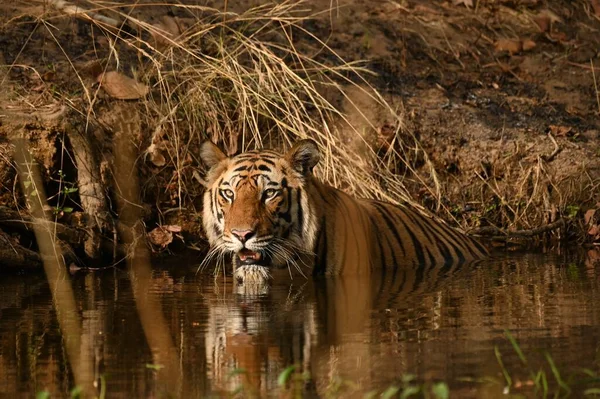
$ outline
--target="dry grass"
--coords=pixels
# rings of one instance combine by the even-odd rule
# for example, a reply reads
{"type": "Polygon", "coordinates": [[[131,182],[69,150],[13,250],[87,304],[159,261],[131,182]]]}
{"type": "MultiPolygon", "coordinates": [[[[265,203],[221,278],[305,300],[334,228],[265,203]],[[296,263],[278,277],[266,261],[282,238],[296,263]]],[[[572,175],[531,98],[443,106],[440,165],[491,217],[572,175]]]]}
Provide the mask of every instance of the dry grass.
{"type": "MultiPolygon", "coordinates": [[[[204,7],[188,6],[174,3],[167,6],[184,11],[193,17],[167,20],[178,23],[178,32],[145,21],[136,6],[109,5],[99,1],[89,1],[94,10],[121,20],[138,31],[132,36],[97,23],[112,45],[104,64],[109,68],[115,67],[126,73],[133,67],[122,60],[132,59],[132,52],[139,55],[141,61],[136,67],[137,78],[151,86],[151,92],[144,104],[147,126],[153,133],[142,149],[150,156],[160,152],[166,160],[166,165],[160,165],[167,180],[160,183],[176,190],[172,203],[180,207],[186,204],[186,193],[192,193],[197,183],[190,179],[197,164],[196,151],[199,143],[207,138],[223,145],[230,154],[243,149],[267,146],[285,147],[299,139],[308,137],[317,141],[325,155],[319,170],[324,179],[360,196],[377,197],[392,201],[412,201],[405,188],[387,166],[400,164],[411,171],[411,153],[421,151],[417,140],[412,141],[416,148],[405,149],[397,145],[391,145],[382,164],[373,148],[372,137],[378,128],[347,93],[352,88],[385,112],[396,130],[394,137],[403,130],[402,118],[364,78],[370,73],[361,63],[346,63],[321,39],[304,28],[304,23],[311,18],[320,16],[306,11],[306,2],[284,2],[280,4],[253,8],[241,14],[204,7]],[[369,135],[348,120],[347,113],[357,114],[365,121],[369,135]],[[311,45],[298,48],[298,36],[311,45]],[[346,105],[344,110],[334,103],[342,101],[346,105]]],[[[439,199],[439,192],[435,171],[431,166],[428,177],[419,178],[422,184],[439,199]],[[430,188],[427,181],[434,182],[430,188]]],[[[87,103],[82,113],[93,117],[98,94],[85,88],[87,103]]]]}

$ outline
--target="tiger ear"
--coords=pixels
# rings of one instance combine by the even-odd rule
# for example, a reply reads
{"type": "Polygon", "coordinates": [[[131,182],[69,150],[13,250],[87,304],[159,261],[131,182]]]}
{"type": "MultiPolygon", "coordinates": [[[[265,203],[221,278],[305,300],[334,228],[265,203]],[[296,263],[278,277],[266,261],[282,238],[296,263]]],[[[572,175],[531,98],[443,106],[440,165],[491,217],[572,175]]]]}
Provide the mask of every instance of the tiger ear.
{"type": "Polygon", "coordinates": [[[219,147],[209,141],[204,141],[201,145],[199,154],[202,161],[209,169],[213,167],[217,164],[223,160],[227,158],[227,157],[219,147]]]}
{"type": "Polygon", "coordinates": [[[309,175],[320,160],[320,152],[316,143],[316,142],[310,139],[305,139],[295,143],[291,149],[286,153],[285,157],[292,167],[297,171],[306,176],[309,175]]]}

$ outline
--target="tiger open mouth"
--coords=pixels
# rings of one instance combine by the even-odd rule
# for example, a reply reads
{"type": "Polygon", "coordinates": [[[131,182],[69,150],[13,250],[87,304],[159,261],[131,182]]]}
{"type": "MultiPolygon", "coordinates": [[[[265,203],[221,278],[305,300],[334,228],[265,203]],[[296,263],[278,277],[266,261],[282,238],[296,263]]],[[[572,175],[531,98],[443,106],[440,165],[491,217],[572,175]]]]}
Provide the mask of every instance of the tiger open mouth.
{"type": "Polygon", "coordinates": [[[244,248],[238,252],[237,255],[240,265],[248,265],[267,266],[270,264],[270,260],[260,252],[256,252],[246,248],[244,248]]]}

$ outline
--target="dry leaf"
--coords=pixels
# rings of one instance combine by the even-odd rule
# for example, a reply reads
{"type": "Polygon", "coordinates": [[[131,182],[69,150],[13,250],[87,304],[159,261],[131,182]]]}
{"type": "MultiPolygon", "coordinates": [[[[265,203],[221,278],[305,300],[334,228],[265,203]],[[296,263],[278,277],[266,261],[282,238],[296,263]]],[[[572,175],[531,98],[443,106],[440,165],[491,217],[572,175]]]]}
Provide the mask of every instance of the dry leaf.
{"type": "Polygon", "coordinates": [[[509,39],[498,39],[494,44],[496,52],[506,51],[512,54],[519,53],[523,48],[521,40],[509,39]]]}
{"type": "Polygon", "coordinates": [[[551,41],[552,41],[561,43],[566,42],[568,38],[567,37],[566,33],[562,32],[552,32],[546,35],[551,41]]]}
{"type": "Polygon", "coordinates": [[[572,127],[568,126],[567,126],[550,125],[549,128],[551,133],[556,136],[559,137],[565,137],[572,131],[572,127]]]}
{"type": "Polygon", "coordinates": [[[544,10],[539,13],[533,18],[534,21],[542,32],[546,32],[550,31],[553,23],[558,23],[562,22],[561,18],[551,11],[549,10],[544,10]]]}
{"type": "Polygon", "coordinates": [[[173,234],[169,231],[161,226],[154,229],[148,233],[148,238],[151,243],[160,247],[164,248],[168,245],[173,241],[173,234]]]}
{"type": "Polygon", "coordinates": [[[138,82],[116,71],[111,71],[100,74],[97,79],[97,80],[108,95],[114,98],[125,100],[130,100],[142,98],[148,93],[148,86],[138,82]]]}
{"type": "Polygon", "coordinates": [[[596,211],[596,209],[590,209],[586,211],[584,215],[584,222],[586,225],[590,225],[592,221],[596,211]]]}
{"type": "Polygon", "coordinates": [[[459,5],[463,4],[468,8],[473,7],[473,0],[453,0],[453,4],[455,5],[459,5]]]}
{"type": "Polygon", "coordinates": [[[150,32],[157,44],[164,46],[168,45],[190,27],[194,24],[194,20],[190,18],[180,18],[166,15],[161,17],[161,21],[152,26],[156,29],[151,29],[150,32]]]}
{"type": "Polygon", "coordinates": [[[591,0],[591,4],[593,9],[596,16],[600,17],[600,0],[591,0]]]}
{"type": "Polygon", "coordinates": [[[600,238],[600,227],[597,225],[591,226],[587,233],[589,235],[595,240],[599,238],[600,238]]]}
{"type": "Polygon", "coordinates": [[[528,51],[536,47],[536,43],[534,41],[529,39],[526,39],[522,41],[522,45],[523,51],[528,51]]]}

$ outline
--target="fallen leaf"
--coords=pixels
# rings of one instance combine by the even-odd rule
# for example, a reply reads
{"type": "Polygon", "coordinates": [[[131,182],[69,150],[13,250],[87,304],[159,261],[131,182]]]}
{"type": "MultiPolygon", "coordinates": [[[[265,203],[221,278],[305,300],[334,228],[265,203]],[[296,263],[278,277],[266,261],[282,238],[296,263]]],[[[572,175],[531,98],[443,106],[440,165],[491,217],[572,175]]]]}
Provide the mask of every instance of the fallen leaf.
{"type": "Polygon", "coordinates": [[[522,45],[523,51],[528,51],[536,47],[536,43],[534,41],[529,39],[526,39],[522,41],[522,45]]]}
{"type": "Polygon", "coordinates": [[[164,46],[169,44],[188,29],[194,24],[194,20],[190,18],[180,18],[166,15],[161,17],[161,21],[153,25],[154,29],[151,29],[150,32],[157,44],[164,46]]]}
{"type": "Polygon", "coordinates": [[[149,241],[153,244],[164,248],[170,244],[173,240],[173,234],[162,226],[158,226],[147,234],[149,241]]]}
{"type": "Polygon", "coordinates": [[[145,85],[116,71],[111,71],[100,74],[97,78],[97,80],[108,95],[114,98],[125,100],[130,100],[142,98],[148,93],[148,86],[145,85]]]}
{"type": "Polygon", "coordinates": [[[45,81],[51,81],[55,79],[56,73],[53,71],[46,71],[42,76],[42,80],[45,81]]]}
{"type": "Polygon", "coordinates": [[[565,137],[572,131],[572,127],[568,126],[567,126],[550,125],[549,128],[551,133],[556,136],[559,137],[565,137]]]}
{"type": "Polygon", "coordinates": [[[533,19],[534,21],[542,32],[549,32],[551,29],[553,23],[558,23],[563,22],[561,18],[551,11],[546,9],[538,13],[533,19]]]}
{"type": "Polygon", "coordinates": [[[589,235],[595,240],[599,238],[600,238],[600,227],[597,225],[591,226],[587,233],[589,235]]]}
{"type": "Polygon", "coordinates": [[[453,0],[453,4],[455,5],[459,5],[463,4],[468,8],[473,7],[473,0],[453,0]]]}
{"type": "Polygon", "coordinates": [[[499,52],[506,51],[512,54],[519,53],[523,49],[523,45],[521,40],[511,39],[499,39],[494,43],[495,51],[499,52]]]}
{"type": "Polygon", "coordinates": [[[590,209],[586,211],[584,215],[584,223],[587,225],[591,225],[591,223],[595,214],[596,210],[597,209],[590,209]]]}
{"type": "Polygon", "coordinates": [[[591,4],[593,9],[596,16],[600,17],[600,0],[591,0],[591,4]]]}
{"type": "Polygon", "coordinates": [[[566,42],[568,38],[567,37],[566,33],[562,32],[552,32],[546,35],[551,41],[552,41],[561,43],[566,42]]]}

